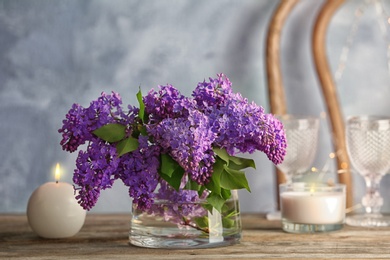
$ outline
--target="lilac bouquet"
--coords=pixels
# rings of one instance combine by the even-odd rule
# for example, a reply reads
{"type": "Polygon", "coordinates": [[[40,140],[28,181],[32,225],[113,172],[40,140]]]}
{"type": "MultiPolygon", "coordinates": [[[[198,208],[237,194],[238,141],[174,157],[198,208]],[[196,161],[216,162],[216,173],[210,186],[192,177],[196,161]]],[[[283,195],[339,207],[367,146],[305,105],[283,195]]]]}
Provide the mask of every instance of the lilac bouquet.
{"type": "Polygon", "coordinates": [[[239,94],[232,92],[232,84],[226,76],[219,74],[217,78],[199,83],[193,92],[192,97],[185,97],[171,85],[159,86],[158,90],[151,90],[144,98],[139,90],[137,96],[139,107],[128,105],[126,111],[122,108],[121,96],[114,92],[110,95],[104,93],[87,107],[74,104],[67,114],[62,127],[59,131],[62,135],[61,145],[64,150],[74,152],[83,144],[85,149],[79,151],[74,172],[73,180],[78,191],[77,200],[83,208],[89,210],[96,204],[101,190],[112,187],[115,180],[120,179],[129,189],[129,194],[138,210],[145,211],[157,211],[152,206],[155,199],[167,199],[176,202],[193,202],[205,199],[211,208],[221,211],[223,204],[231,197],[231,190],[246,188],[250,192],[249,184],[242,169],[255,166],[253,160],[235,156],[239,153],[252,153],[257,150],[264,152],[274,164],[281,163],[286,152],[286,139],[282,124],[273,115],[265,113],[263,108],[249,102],[239,94]]]}

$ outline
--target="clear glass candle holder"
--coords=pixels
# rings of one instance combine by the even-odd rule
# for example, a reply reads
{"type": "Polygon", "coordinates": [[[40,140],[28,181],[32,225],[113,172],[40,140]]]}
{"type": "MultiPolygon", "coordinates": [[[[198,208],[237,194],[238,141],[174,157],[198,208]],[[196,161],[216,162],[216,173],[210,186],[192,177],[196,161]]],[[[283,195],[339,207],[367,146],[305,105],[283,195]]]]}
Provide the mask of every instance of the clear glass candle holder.
{"type": "Polygon", "coordinates": [[[282,220],[282,227],[284,231],[292,233],[304,233],[327,232],[341,229],[343,227],[345,220],[346,196],[345,192],[346,188],[344,184],[335,184],[331,186],[321,183],[289,183],[289,184],[280,184],[280,200],[282,220]]]}

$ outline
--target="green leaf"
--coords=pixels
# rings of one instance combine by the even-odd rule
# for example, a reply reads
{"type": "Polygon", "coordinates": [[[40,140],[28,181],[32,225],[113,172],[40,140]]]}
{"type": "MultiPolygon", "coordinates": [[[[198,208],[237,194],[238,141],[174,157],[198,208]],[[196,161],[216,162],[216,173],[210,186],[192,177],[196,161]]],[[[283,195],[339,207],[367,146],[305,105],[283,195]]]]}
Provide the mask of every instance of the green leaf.
{"type": "Polygon", "coordinates": [[[148,134],[145,126],[143,125],[139,125],[138,130],[143,136],[148,136],[148,134]]]}
{"type": "Polygon", "coordinates": [[[166,154],[161,154],[161,163],[159,171],[160,176],[170,184],[174,189],[179,190],[181,183],[182,178],[184,174],[184,170],[170,155],[166,154]]]}
{"type": "Polygon", "coordinates": [[[231,228],[235,225],[235,221],[229,218],[225,217],[223,217],[222,220],[222,224],[224,228],[231,228]]]}
{"type": "Polygon", "coordinates": [[[105,141],[110,142],[110,143],[117,142],[121,140],[125,137],[126,133],[126,127],[125,125],[112,123],[113,124],[108,124],[101,127],[93,131],[94,134],[105,141]]]}
{"type": "Polygon", "coordinates": [[[179,191],[182,179],[185,172],[183,168],[182,167],[178,167],[174,172],[170,181],[169,184],[178,191],[179,191]]]}
{"type": "Polygon", "coordinates": [[[224,170],[224,166],[227,163],[220,158],[218,157],[217,156],[216,161],[213,166],[213,172],[210,181],[205,185],[207,189],[219,195],[221,193],[221,189],[220,180],[221,174],[224,170]]]}
{"type": "Polygon", "coordinates": [[[229,168],[237,170],[240,170],[249,167],[256,169],[255,163],[253,159],[244,158],[235,156],[230,156],[229,158],[230,162],[229,164],[229,168]]]}
{"type": "Polygon", "coordinates": [[[189,180],[186,184],[184,188],[184,189],[189,190],[199,191],[201,187],[201,185],[200,185],[194,181],[193,180],[189,180]]]}
{"type": "Polygon", "coordinates": [[[174,171],[180,166],[170,155],[166,154],[161,154],[161,164],[160,169],[161,173],[162,173],[170,177],[171,177],[174,171]]]}
{"type": "Polygon", "coordinates": [[[131,137],[129,137],[117,143],[116,148],[118,155],[121,156],[125,154],[133,151],[137,149],[139,145],[138,139],[131,137]]]}
{"type": "Polygon", "coordinates": [[[200,186],[199,190],[198,191],[198,196],[201,197],[202,196],[204,191],[205,191],[206,187],[204,186],[200,186]]]}
{"type": "Polygon", "coordinates": [[[137,94],[136,95],[137,99],[139,103],[139,112],[138,114],[140,118],[142,121],[143,123],[145,120],[145,105],[143,101],[142,96],[141,90],[139,87],[139,90],[137,94]]]}
{"type": "Polygon", "coordinates": [[[213,207],[212,205],[208,203],[204,203],[203,205],[202,203],[203,208],[204,208],[210,212],[211,213],[212,213],[213,207]]]}
{"type": "Polygon", "coordinates": [[[180,189],[181,181],[185,172],[183,168],[182,167],[178,167],[172,172],[171,176],[165,174],[161,172],[159,172],[160,176],[171,185],[174,189],[178,191],[180,189]]]}
{"type": "Polygon", "coordinates": [[[208,197],[207,198],[207,202],[217,210],[221,213],[222,208],[224,205],[226,201],[226,200],[219,195],[214,193],[210,193],[208,197]]]}
{"type": "Polygon", "coordinates": [[[231,191],[227,189],[221,188],[221,196],[226,200],[228,200],[231,196],[231,191]]]}
{"type": "MultiPolygon", "coordinates": [[[[208,190],[214,193],[218,194],[222,193],[221,192],[220,180],[216,181],[212,177],[208,183],[204,185],[208,190]]],[[[214,176],[215,173],[214,172],[212,176],[214,176]]]]}
{"type": "Polygon", "coordinates": [[[224,170],[221,175],[221,187],[229,190],[246,188],[250,193],[250,190],[249,185],[244,172],[232,169],[231,169],[225,165],[224,170]]]}
{"type": "Polygon", "coordinates": [[[226,150],[224,149],[217,148],[213,148],[214,153],[220,158],[228,164],[229,162],[229,157],[230,157],[226,150]]]}

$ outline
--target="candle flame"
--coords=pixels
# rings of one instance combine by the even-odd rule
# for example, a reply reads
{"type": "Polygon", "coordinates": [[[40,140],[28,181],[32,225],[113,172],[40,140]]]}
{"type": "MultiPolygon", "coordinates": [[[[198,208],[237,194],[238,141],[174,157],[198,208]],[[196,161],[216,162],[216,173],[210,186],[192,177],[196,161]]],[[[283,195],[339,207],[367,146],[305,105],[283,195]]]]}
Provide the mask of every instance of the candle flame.
{"type": "Polygon", "coordinates": [[[55,173],[55,179],[56,183],[58,183],[60,178],[60,167],[59,163],[56,164],[55,173]]]}

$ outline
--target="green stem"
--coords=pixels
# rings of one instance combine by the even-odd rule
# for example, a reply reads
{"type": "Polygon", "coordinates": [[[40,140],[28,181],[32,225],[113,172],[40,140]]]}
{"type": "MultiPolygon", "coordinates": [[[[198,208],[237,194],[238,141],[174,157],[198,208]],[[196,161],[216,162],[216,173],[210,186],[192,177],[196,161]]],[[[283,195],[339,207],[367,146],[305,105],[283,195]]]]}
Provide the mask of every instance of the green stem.
{"type": "Polygon", "coordinates": [[[191,221],[183,217],[183,221],[185,226],[188,226],[195,229],[203,232],[207,234],[209,234],[210,230],[209,232],[209,228],[202,228],[198,226],[195,224],[191,223],[191,221]]]}

